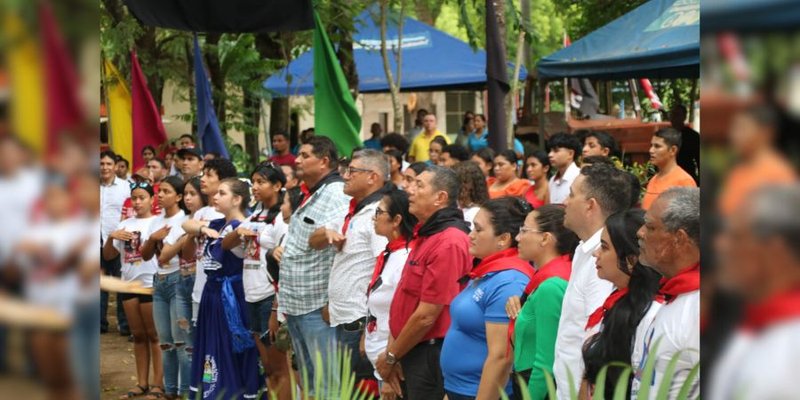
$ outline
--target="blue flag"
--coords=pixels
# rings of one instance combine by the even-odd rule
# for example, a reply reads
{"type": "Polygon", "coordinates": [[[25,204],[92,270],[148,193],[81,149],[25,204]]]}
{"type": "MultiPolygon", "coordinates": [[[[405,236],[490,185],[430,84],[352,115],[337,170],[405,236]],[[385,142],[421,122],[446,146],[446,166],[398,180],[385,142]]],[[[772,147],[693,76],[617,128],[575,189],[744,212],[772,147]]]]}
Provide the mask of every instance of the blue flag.
{"type": "Polygon", "coordinates": [[[228,159],[229,155],[224,143],[217,118],[214,109],[209,82],[203,65],[201,53],[196,33],[194,36],[194,66],[195,84],[197,107],[197,124],[198,138],[204,153],[216,152],[220,154],[222,158],[228,159]]]}

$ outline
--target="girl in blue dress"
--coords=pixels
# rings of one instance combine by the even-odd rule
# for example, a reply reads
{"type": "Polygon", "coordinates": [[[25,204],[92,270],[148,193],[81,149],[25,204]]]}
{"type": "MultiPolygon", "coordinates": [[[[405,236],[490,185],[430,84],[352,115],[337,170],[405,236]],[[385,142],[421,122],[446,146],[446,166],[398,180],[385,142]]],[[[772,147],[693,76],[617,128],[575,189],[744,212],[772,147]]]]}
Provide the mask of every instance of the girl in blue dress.
{"type": "Polygon", "coordinates": [[[197,334],[194,347],[191,386],[193,400],[199,391],[202,399],[253,399],[257,397],[261,386],[258,365],[258,354],[253,338],[248,329],[247,312],[242,281],[244,249],[241,245],[226,251],[222,246],[222,238],[228,233],[236,229],[245,218],[244,213],[250,199],[248,184],[234,178],[222,180],[217,193],[213,197],[216,209],[226,217],[210,221],[208,225],[197,222],[187,230],[194,234],[204,234],[208,238],[204,246],[202,262],[198,267],[204,268],[207,278],[200,305],[196,329],[197,334]]]}

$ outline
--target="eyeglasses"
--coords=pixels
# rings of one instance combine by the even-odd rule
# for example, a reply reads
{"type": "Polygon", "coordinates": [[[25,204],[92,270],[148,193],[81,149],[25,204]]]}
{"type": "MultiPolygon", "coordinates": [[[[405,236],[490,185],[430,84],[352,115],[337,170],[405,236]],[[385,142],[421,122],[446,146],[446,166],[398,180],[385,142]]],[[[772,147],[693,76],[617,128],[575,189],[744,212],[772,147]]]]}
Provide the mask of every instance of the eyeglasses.
{"type": "Polygon", "coordinates": [[[521,226],[519,230],[519,234],[530,233],[547,233],[544,231],[538,230],[531,228],[523,226],[521,226]]]}
{"type": "Polygon", "coordinates": [[[355,168],[357,167],[348,166],[345,170],[345,174],[350,175],[354,173],[359,172],[372,173],[373,171],[369,169],[355,168]]]}
{"type": "Polygon", "coordinates": [[[381,209],[380,208],[376,208],[374,217],[377,219],[378,218],[379,218],[381,214],[389,214],[389,212],[381,209]]]}
{"type": "Polygon", "coordinates": [[[150,183],[142,181],[143,182],[132,182],[130,185],[130,190],[133,190],[139,188],[145,189],[149,188],[153,188],[152,187],[150,184],[150,183]]]}

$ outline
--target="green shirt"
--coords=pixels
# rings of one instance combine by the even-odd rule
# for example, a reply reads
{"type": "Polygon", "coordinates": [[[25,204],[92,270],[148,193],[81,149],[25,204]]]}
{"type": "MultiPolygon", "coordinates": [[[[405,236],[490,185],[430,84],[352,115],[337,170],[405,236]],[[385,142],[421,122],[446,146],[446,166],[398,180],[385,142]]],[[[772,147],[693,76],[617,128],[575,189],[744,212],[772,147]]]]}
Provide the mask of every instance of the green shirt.
{"type": "Polygon", "coordinates": [[[547,388],[543,369],[547,371],[552,377],[554,360],[556,340],[563,299],[568,282],[558,277],[551,277],[543,282],[527,299],[520,312],[515,323],[514,332],[515,336],[514,359],[514,367],[516,371],[531,370],[531,376],[527,386],[533,400],[547,398],[547,388]]]}

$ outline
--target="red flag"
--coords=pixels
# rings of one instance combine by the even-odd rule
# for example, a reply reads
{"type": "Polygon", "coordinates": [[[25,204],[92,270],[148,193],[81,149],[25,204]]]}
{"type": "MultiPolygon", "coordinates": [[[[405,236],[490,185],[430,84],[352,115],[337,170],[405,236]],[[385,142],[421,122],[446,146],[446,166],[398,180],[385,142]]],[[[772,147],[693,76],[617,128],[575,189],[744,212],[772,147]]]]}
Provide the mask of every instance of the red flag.
{"type": "Polygon", "coordinates": [[[133,143],[133,165],[132,172],[144,166],[144,164],[141,154],[141,150],[145,145],[150,145],[156,148],[166,141],[166,134],[162,122],[160,114],[146,84],[146,80],[138,61],[135,50],[131,50],[131,78],[132,100],[132,121],[133,143]]]}
{"type": "Polygon", "coordinates": [[[660,110],[663,106],[658,96],[653,89],[649,79],[643,78],[640,81],[642,88],[649,99],[652,105],[655,110],[660,110]]]}
{"type": "Polygon", "coordinates": [[[46,86],[46,149],[46,155],[53,155],[58,148],[58,135],[68,132],[73,135],[77,135],[84,118],[81,104],[78,98],[79,88],[79,80],[73,63],[70,57],[49,3],[44,1],[39,9],[43,42],[44,71],[46,86]]]}

